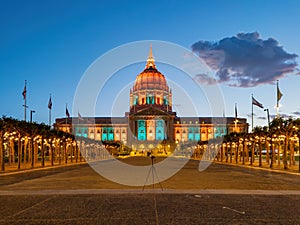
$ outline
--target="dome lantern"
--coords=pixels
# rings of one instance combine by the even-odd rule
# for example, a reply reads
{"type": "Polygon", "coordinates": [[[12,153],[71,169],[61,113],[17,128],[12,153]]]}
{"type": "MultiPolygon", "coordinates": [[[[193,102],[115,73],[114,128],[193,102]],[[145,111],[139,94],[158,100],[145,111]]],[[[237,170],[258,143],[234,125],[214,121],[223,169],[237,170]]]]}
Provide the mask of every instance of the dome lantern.
{"type": "Polygon", "coordinates": [[[152,45],[150,45],[150,49],[149,54],[147,61],[147,63],[145,69],[154,68],[156,68],[155,62],[152,51],[152,45]]]}

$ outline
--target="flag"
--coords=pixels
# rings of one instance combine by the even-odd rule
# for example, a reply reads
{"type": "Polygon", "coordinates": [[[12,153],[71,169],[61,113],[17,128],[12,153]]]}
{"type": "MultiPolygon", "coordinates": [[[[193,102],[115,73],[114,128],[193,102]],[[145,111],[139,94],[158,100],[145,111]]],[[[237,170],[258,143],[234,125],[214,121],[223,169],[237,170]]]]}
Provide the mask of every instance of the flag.
{"type": "Polygon", "coordinates": [[[67,106],[66,108],[66,115],[69,119],[70,117],[70,116],[67,106]]]}
{"type": "Polygon", "coordinates": [[[279,101],[282,97],[283,95],[280,90],[277,82],[277,102],[279,102],[279,101]]]}
{"type": "Polygon", "coordinates": [[[78,111],[78,119],[82,121],[83,119],[80,113],[78,111]]]}
{"type": "Polygon", "coordinates": [[[264,108],[262,104],[259,102],[252,96],[252,104],[257,106],[261,108],[264,108]]]}
{"type": "Polygon", "coordinates": [[[25,80],[25,85],[22,93],[24,101],[26,98],[27,91],[26,86],[26,82],[25,80]]]}
{"type": "Polygon", "coordinates": [[[238,116],[237,111],[237,104],[235,104],[235,118],[236,120],[238,116]]]}
{"type": "Polygon", "coordinates": [[[236,124],[239,122],[237,118],[238,118],[237,108],[237,104],[235,104],[235,121],[234,119],[235,126],[236,128],[236,124]]]}
{"type": "Polygon", "coordinates": [[[52,107],[52,104],[51,95],[48,103],[48,107],[51,111],[52,107]]]}

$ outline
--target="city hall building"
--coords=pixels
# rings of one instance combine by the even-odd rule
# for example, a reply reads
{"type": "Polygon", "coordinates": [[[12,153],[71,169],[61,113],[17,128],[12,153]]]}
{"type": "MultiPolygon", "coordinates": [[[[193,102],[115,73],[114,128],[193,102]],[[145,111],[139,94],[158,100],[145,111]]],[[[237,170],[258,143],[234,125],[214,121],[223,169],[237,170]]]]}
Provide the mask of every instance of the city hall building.
{"type": "Polygon", "coordinates": [[[129,93],[130,99],[129,112],[125,112],[125,117],[101,117],[89,118],[85,117],[81,118],[74,117],[70,118],[57,118],[55,124],[55,128],[66,132],[72,133],[79,137],[84,137],[101,141],[118,141],[127,144],[127,146],[136,146],[137,150],[142,145],[144,149],[148,146],[153,146],[163,141],[170,143],[185,143],[190,142],[205,141],[222,136],[232,132],[248,132],[248,124],[245,118],[226,117],[177,117],[175,112],[172,109],[172,92],[167,83],[165,76],[156,68],[155,61],[152,54],[152,49],[150,46],[150,51],[145,68],[136,78],[134,84],[129,93]]]}

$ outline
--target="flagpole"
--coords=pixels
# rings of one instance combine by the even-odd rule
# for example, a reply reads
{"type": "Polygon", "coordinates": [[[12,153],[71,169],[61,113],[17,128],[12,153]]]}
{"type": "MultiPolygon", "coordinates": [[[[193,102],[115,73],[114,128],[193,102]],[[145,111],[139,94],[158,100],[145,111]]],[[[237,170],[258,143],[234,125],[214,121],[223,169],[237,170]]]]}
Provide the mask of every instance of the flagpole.
{"type": "Polygon", "coordinates": [[[52,104],[51,95],[50,93],[50,97],[48,105],[49,111],[49,125],[51,128],[51,114],[52,104]],[[51,107],[50,104],[50,100],[51,102],[51,107]]]}
{"type": "Polygon", "coordinates": [[[235,103],[235,122],[234,120],[235,126],[235,132],[237,132],[237,103],[235,103]]]}
{"type": "Polygon", "coordinates": [[[252,111],[251,115],[252,119],[252,133],[253,131],[253,95],[252,93],[251,103],[252,107],[252,111]]]}
{"type": "Polygon", "coordinates": [[[279,116],[279,105],[278,92],[279,88],[278,83],[278,79],[277,82],[277,94],[276,99],[277,97],[276,111],[276,115],[278,119],[279,116]]]}
{"type": "Polygon", "coordinates": [[[49,125],[51,128],[51,109],[49,109],[49,125]]]}
{"type": "MultiPolygon", "coordinates": [[[[67,126],[67,118],[68,118],[66,114],[66,118],[65,123],[67,126]]],[[[66,104],[66,112],[67,110],[67,102],[66,104]]]]}
{"type": "Polygon", "coordinates": [[[27,92],[27,82],[25,79],[25,91],[26,89],[25,93],[24,104],[24,119],[26,123],[26,119],[27,107],[27,101],[26,103],[27,95],[26,91],[27,92]]]}
{"type": "Polygon", "coordinates": [[[24,102],[24,106],[23,104],[24,110],[24,121],[26,121],[27,108],[28,108],[26,100],[27,100],[27,80],[25,80],[25,85],[22,95],[23,93],[24,102]]]}

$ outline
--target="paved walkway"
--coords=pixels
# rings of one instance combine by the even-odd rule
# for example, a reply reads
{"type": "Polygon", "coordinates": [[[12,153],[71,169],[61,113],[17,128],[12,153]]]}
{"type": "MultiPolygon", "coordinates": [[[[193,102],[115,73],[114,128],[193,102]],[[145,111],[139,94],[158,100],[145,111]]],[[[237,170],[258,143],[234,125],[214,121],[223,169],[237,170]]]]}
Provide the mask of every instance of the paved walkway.
{"type": "MultiPolygon", "coordinates": [[[[173,176],[165,180],[161,178],[162,172],[158,169],[156,170],[158,178],[154,187],[159,189],[158,180],[165,190],[256,190],[268,190],[272,191],[289,190],[300,190],[300,181],[298,173],[290,173],[276,172],[259,168],[254,169],[242,166],[230,165],[215,163],[211,164],[206,170],[199,172],[199,161],[191,160],[173,176]]],[[[79,165],[70,165],[66,167],[58,167],[40,170],[28,171],[20,173],[14,173],[6,175],[0,175],[0,191],[33,191],[60,190],[85,190],[110,189],[131,190],[129,189],[141,190],[142,187],[126,186],[109,180],[97,173],[87,164],[81,164],[79,165]]],[[[133,158],[125,158],[121,161],[127,164],[136,165],[136,170],[138,170],[140,165],[144,165],[151,161],[147,158],[133,158]]],[[[146,183],[147,171],[144,173],[139,174],[142,184],[146,183]]],[[[129,173],[125,171],[116,171],[121,176],[129,173]]],[[[182,159],[171,159],[175,162],[169,166],[177,166],[176,162],[182,159]]],[[[152,184],[145,189],[153,189],[152,184]]]]}
{"type": "Polygon", "coordinates": [[[289,166],[288,169],[284,169],[283,165],[274,165],[273,168],[270,168],[270,165],[266,164],[268,163],[263,163],[261,167],[260,167],[258,162],[254,162],[251,166],[249,163],[245,163],[244,165],[241,163],[232,163],[220,162],[216,161],[213,163],[217,163],[230,166],[237,166],[246,168],[259,170],[270,171],[280,173],[290,174],[299,175],[300,177],[300,172],[297,164],[295,165],[289,166]]]}
{"type": "MultiPolygon", "coordinates": [[[[243,165],[241,162],[235,163],[234,158],[232,162],[232,163],[227,162],[227,164],[224,160],[223,162],[214,161],[214,163],[220,163],[225,165],[229,165],[246,167],[255,169],[259,169],[278,172],[289,173],[298,174],[300,175],[299,167],[299,163],[298,161],[293,165],[288,164],[288,169],[284,169],[282,161],[278,166],[278,162],[274,163],[273,168],[272,167],[271,169],[269,164],[263,160],[262,166],[260,168],[259,165],[258,159],[257,157],[251,166],[249,162],[247,162],[243,165]]],[[[55,162],[54,166],[51,166],[51,162],[49,161],[45,161],[45,166],[43,167],[40,162],[34,167],[36,168],[32,168],[30,163],[22,164],[20,170],[18,170],[17,164],[7,165],[5,167],[5,171],[0,171],[0,176],[5,174],[20,173],[28,171],[50,169],[48,168],[57,167],[69,166],[79,164],[83,164],[87,162],[79,162],[79,160],[76,164],[75,159],[72,163],[70,160],[67,164],[62,163],[62,164],[55,162]]],[[[139,158],[141,157],[137,157],[135,158],[139,158]]]]}
{"type": "Polygon", "coordinates": [[[6,164],[5,167],[5,171],[0,171],[0,176],[4,174],[17,172],[30,171],[35,170],[48,169],[52,167],[57,167],[68,166],[76,164],[79,164],[85,163],[87,162],[79,162],[79,161],[76,163],[74,159],[74,162],[68,162],[67,164],[63,163],[59,164],[58,162],[55,162],[53,166],[52,166],[50,161],[45,161],[45,166],[42,166],[40,161],[37,163],[34,168],[32,168],[31,163],[22,163],[20,169],[18,169],[18,167],[17,163],[12,164],[10,165],[6,164]]]}
{"type": "MultiPolygon", "coordinates": [[[[87,164],[38,169],[0,175],[0,224],[47,224],[51,225],[66,224],[103,224],[107,225],[114,224],[151,224],[155,225],[170,224],[292,224],[300,224],[299,212],[300,204],[300,180],[298,174],[277,172],[258,168],[258,169],[214,163],[208,167],[205,171],[199,172],[198,168],[199,162],[191,159],[177,174],[161,183],[163,190],[156,184],[154,189],[150,186],[146,186],[143,192],[142,187],[133,187],[121,185],[108,180],[97,173],[87,164]]],[[[125,158],[122,162],[134,165],[149,164],[149,158],[125,158]]]]}
{"type": "Polygon", "coordinates": [[[104,195],[98,194],[85,194],[83,195],[38,195],[30,196],[26,195],[14,196],[0,196],[0,224],[15,225],[23,224],[30,225],[40,224],[59,225],[81,225],[85,224],[89,225],[93,224],[118,225],[146,224],[153,225],[178,225],[187,224],[192,225],[207,224],[211,225],[222,224],[270,224],[274,225],[285,224],[300,224],[299,211],[299,207],[300,195],[286,195],[226,195],[204,194],[120,194],[104,195]]]}

